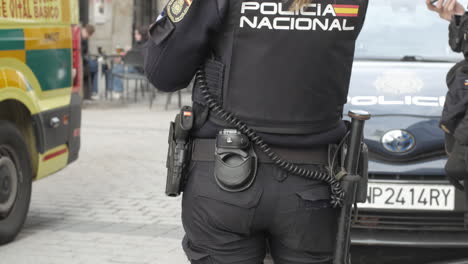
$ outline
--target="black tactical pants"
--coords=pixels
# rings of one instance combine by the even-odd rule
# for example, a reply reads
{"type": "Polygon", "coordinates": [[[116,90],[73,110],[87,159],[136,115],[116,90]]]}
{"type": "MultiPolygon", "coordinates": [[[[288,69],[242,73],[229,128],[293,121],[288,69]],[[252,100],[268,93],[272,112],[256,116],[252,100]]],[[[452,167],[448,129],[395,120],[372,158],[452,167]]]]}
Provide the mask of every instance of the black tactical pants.
{"type": "Polygon", "coordinates": [[[275,264],[323,263],[331,263],[336,233],[338,210],[331,208],[328,200],[330,196],[329,187],[319,182],[308,180],[295,176],[291,176],[285,179],[285,173],[271,164],[260,164],[256,181],[250,189],[239,193],[231,193],[221,190],[216,184],[213,174],[213,162],[196,162],[191,163],[189,180],[184,193],[182,205],[182,218],[186,235],[183,242],[183,247],[192,264],[261,264],[266,254],[268,244],[275,264]]]}

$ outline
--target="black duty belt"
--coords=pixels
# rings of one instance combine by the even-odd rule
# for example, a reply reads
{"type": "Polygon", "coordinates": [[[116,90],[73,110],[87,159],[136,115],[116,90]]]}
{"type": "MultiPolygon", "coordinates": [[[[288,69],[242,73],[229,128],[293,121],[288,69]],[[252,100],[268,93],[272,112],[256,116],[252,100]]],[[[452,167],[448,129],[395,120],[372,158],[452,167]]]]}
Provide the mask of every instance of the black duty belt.
{"type": "MultiPolygon", "coordinates": [[[[273,151],[290,162],[297,164],[307,164],[328,165],[328,145],[318,145],[313,147],[303,148],[294,148],[274,147],[270,147],[273,151]]],[[[194,139],[192,147],[192,161],[214,161],[215,146],[216,140],[214,139],[194,139]]],[[[255,150],[259,161],[262,163],[274,163],[264,153],[255,146],[255,150]]]]}

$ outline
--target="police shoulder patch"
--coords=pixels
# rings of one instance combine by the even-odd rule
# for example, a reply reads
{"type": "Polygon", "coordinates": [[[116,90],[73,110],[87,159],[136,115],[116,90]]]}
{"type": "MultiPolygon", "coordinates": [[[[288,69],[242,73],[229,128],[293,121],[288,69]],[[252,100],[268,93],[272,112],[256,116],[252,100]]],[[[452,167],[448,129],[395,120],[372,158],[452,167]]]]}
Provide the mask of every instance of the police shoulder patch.
{"type": "Polygon", "coordinates": [[[175,23],[180,22],[185,16],[188,12],[193,0],[171,0],[167,6],[166,12],[170,19],[175,23]]]}

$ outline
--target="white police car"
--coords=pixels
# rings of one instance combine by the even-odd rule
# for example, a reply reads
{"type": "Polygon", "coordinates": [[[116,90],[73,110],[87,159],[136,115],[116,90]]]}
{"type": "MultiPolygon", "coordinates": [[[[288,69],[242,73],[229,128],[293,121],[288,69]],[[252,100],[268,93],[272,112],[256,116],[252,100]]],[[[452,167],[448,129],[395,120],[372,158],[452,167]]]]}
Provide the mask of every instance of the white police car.
{"type": "Polygon", "coordinates": [[[395,246],[437,248],[465,248],[468,256],[468,215],[464,202],[464,194],[450,185],[444,174],[444,167],[446,159],[444,148],[444,135],[438,124],[444,102],[447,89],[445,81],[446,74],[456,61],[462,59],[462,55],[453,53],[448,46],[448,22],[442,20],[435,14],[427,10],[424,1],[392,0],[371,0],[366,23],[356,46],[356,56],[348,101],[345,112],[349,109],[360,109],[369,111],[374,117],[366,123],[365,139],[370,151],[368,199],[366,203],[360,205],[358,221],[353,225],[353,245],[395,246]]]}

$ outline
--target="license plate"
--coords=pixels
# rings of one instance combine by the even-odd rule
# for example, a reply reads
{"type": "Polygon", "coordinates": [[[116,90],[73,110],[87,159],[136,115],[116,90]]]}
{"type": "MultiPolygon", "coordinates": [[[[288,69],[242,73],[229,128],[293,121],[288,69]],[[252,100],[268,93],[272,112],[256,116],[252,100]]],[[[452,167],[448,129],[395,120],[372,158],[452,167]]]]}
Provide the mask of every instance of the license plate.
{"type": "Polygon", "coordinates": [[[439,210],[447,211],[454,210],[455,206],[455,187],[448,185],[411,184],[389,183],[369,183],[368,188],[368,194],[366,203],[358,205],[361,208],[389,209],[420,210],[439,210]]]}

